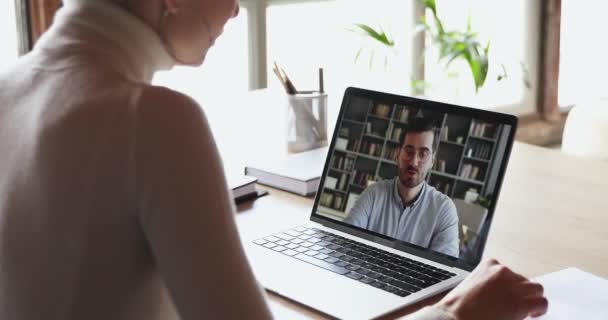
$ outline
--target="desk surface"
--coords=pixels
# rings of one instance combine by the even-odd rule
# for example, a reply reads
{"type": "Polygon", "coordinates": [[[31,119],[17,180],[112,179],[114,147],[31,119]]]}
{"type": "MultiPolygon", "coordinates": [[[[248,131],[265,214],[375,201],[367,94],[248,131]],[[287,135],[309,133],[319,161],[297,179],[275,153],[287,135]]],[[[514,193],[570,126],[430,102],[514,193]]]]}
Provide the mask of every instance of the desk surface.
{"type": "MultiPolygon", "coordinates": [[[[484,256],[496,258],[526,276],[531,277],[573,266],[603,277],[608,278],[608,176],[608,162],[602,162],[565,155],[558,151],[517,143],[514,147],[498,202],[484,256]]],[[[226,164],[227,171],[242,171],[247,159],[260,154],[260,150],[269,155],[276,156],[278,152],[284,152],[284,126],[279,122],[282,114],[280,110],[281,99],[258,95],[253,98],[248,105],[242,106],[230,117],[225,117],[228,110],[211,110],[207,113],[226,164]],[[249,131],[256,133],[252,135],[244,134],[249,131]]],[[[258,235],[265,235],[281,226],[291,226],[308,221],[314,199],[301,197],[270,188],[270,195],[239,206],[237,221],[242,237],[250,239],[258,235]]],[[[296,312],[315,318],[324,318],[314,311],[271,294],[270,299],[296,312]]],[[[330,129],[337,113],[338,99],[330,99],[329,122],[330,129]]]]}

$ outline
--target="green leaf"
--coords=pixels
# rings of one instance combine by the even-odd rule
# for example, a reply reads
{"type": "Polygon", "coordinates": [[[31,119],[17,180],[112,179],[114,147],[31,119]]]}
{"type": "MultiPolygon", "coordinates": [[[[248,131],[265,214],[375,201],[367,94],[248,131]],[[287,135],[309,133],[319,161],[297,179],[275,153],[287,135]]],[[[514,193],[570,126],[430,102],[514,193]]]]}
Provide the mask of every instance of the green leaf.
{"type": "MultiPolygon", "coordinates": [[[[477,47],[474,47],[469,50],[465,52],[464,56],[469,65],[469,67],[473,76],[475,85],[476,92],[478,92],[479,88],[483,86],[485,82],[487,76],[488,68],[488,60],[486,55],[480,55],[477,47]]],[[[485,49],[489,49],[488,45],[485,49]]],[[[486,52],[484,49],[484,53],[486,52]]]]}
{"type": "Polygon", "coordinates": [[[500,64],[501,70],[502,68],[502,73],[498,75],[497,80],[498,81],[504,80],[504,79],[508,78],[508,75],[505,67],[504,64],[500,64]]]}
{"type": "Polygon", "coordinates": [[[462,59],[466,61],[473,77],[476,93],[485,82],[488,71],[488,55],[490,43],[483,47],[477,39],[477,33],[472,31],[471,27],[472,25],[470,16],[467,17],[467,25],[465,31],[453,30],[445,30],[440,19],[436,14],[437,6],[432,3],[425,2],[426,6],[434,12],[435,29],[428,27],[426,29],[429,33],[433,42],[438,48],[439,53],[438,58],[438,62],[445,61],[446,70],[456,59],[462,59]]]}
{"type": "Polygon", "coordinates": [[[354,63],[358,63],[357,62],[362,52],[363,48],[359,48],[355,56],[354,63]]]}
{"type": "Polygon", "coordinates": [[[422,95],[425,93],[426,89],[430,88],[431,86],[429,82],[423,80],[411,79],[410,85],[413,91],[414,96],[415,95],[422,95]]]}
{"type": "Polygon", "coordinates": [[[393,47],[395,44],[393,40],[389,39],[388,35],[382,30],[382,28],[381,27],[379,31],[377,31],[373,28],[365,24],[355,24],[355,26],[362,30],[364,34],[376,40],[382,44],[388,47],[393,47]]]}
{"type": "Polygon", "coordinates": [[[435,16],[437,13],[436,5],[436,1],[434,0],[422,0],[422,2],[424,6],[432,11],[435,16]]]}

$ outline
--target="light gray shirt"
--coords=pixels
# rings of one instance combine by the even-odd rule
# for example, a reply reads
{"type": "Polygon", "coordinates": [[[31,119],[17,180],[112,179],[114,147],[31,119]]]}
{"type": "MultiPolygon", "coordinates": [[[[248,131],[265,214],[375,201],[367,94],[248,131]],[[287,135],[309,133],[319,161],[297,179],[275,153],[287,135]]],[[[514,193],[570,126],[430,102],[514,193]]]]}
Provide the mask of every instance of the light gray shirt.
{"type": "Polygon", "coordinates": [[[456,207],[450,198],[424,182],[421,190],[416,200],[412,203],[405,206],[398,192],[397,186],[398,178],[381,181],[365,189],[351,210],[345,222],[372,231],[445,254],[456,257],[459,255],[458,217],[456,207]]]}

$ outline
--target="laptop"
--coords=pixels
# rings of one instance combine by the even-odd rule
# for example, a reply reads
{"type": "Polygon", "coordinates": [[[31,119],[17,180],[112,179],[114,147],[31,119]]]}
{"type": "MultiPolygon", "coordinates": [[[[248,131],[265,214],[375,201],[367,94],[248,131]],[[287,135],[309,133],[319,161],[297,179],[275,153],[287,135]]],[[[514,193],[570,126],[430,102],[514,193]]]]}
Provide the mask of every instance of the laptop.
{"type": "Polygon", "coordinates": [[[454,287],[466,277],[480,262],[488,235],[517,127],[517,118],[510,115],[351,87],[345,93],[308,223],[279,230],[245,242],[245,249],[257,279],[267,289],[333,317],[344,319],[365,319],[376,318],[454,287]]]}

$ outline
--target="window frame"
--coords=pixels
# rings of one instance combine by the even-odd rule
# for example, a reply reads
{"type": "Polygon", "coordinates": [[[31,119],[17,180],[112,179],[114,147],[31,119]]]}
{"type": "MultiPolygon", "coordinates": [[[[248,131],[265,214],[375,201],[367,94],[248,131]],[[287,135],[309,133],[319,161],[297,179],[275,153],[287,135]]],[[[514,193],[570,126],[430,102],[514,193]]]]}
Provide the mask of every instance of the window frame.
{"type": "Polygon", "coordinates": [[[267,88],[268,84],[267,72],[268,68],[267,61],[267,11],[268,7],[276,5],[281,5],[305,3],[314,3],[336,1],[334,0],[241,0],[240,5],[248,10],[248,38],[249,90],[267,88]]]}

